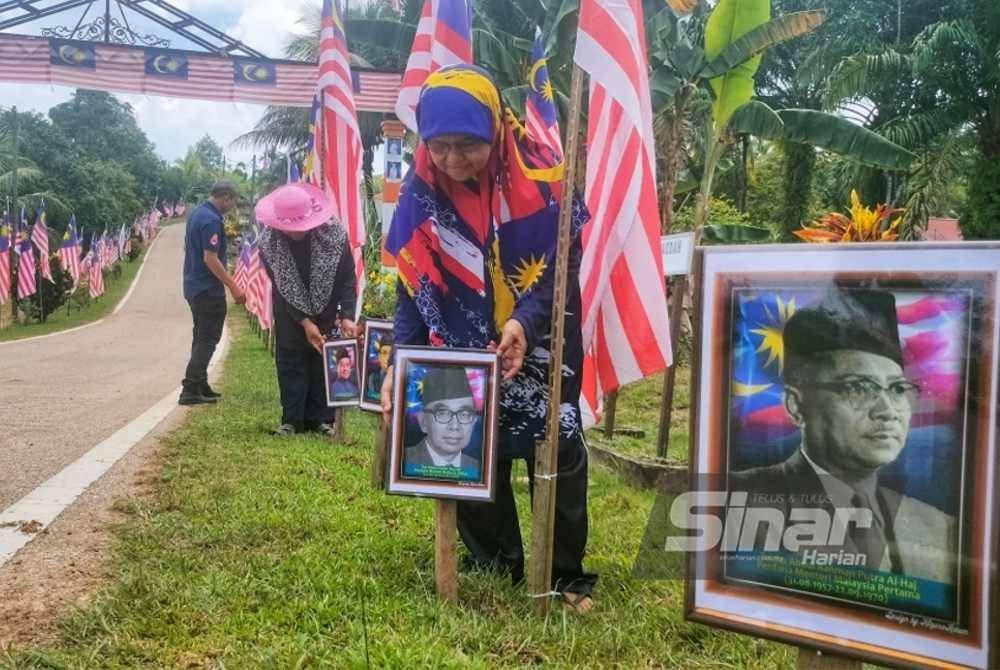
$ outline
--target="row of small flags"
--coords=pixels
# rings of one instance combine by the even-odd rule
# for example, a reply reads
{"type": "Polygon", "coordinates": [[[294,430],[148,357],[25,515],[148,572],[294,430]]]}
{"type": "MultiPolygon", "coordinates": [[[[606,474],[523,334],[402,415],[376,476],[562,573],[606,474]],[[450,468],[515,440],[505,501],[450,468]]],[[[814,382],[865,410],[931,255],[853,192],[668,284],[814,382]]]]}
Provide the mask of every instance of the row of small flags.
{"type": "MultiPolygon", "coordinates": [[[[50,263],[49,230],[46,223],[46,207],[43,200],[37,211],[35,222],[29,230],[26,209],[22,208],[20,215],[12,222],[9,212],[5,212],[0,220],[0,305],[6,304],[16,292],[17,299],[25,299],[35,295],[39,290],[36,274],[54,284],[50,263]],[[12,275],[17,268],[17,287],[12,286],[12,275]],[[38,251],[37,259],[33,249],[38,251]]],[[[96,298],[104,294],[103,271],[131,254],[132,234],[137,234],[145,243],[155,236],[161,216],[160,211],[155,208],[130,226],[123,225],[117,232],[106,230],[102,234],[93,233],[87,254],[83,255],[83,239],[79,231],[75,215],[72,215],[58,247],[56,255],[63,271],[70,275],[73,282],[71,293],[76,291],[82,277],[87,279],[90,297],[96,298]]],[[[177,206],[170,206],[170,213],[174,215],[177,206]]]]}
{"type": "Polygon", "coordinates": [[[270,330],[273,324],[272,283],[266,269],[259,249],[260,229],[255,223],[244,235],[234,272],[234,280],[238,287],[246,293],[246,309],[257,318],[262,329],[270,330]]]}

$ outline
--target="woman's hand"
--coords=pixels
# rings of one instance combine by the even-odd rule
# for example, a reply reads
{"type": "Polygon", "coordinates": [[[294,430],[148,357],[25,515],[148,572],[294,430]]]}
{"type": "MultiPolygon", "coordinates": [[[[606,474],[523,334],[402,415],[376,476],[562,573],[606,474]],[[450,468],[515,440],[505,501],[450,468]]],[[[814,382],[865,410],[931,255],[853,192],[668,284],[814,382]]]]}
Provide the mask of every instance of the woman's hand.
{"type": "Polygon", "coordinates": [[[501,360],[504,381],[512,380],[522,368],[527,350],[527,342],[522,324],[515,319],[510,319],[505,323],[501,336],[501,342],[496,348],[496,352],[501,360]]]}
{"type": "Polygon", "coordinates": [[[325,339],[318,327],[311,319],[307,318],[300,321],[305,331],[305,336],[307,340],[316,351],[322,355],[325,339]]]}
{"type": "Polygon", "coordinates": [[[393,366],[389,366],[386,370],[382,384],[381,391],[381,400],[383,420],[387,426],[391,422],[392,407],[393,377],[393,366]]]}
{"type": "Polygon", "coordinates": [[[339,328],[344,338],[356,338],[358,334],[355,322],[349,319],[341,319],[339,323],[339,328]]]}

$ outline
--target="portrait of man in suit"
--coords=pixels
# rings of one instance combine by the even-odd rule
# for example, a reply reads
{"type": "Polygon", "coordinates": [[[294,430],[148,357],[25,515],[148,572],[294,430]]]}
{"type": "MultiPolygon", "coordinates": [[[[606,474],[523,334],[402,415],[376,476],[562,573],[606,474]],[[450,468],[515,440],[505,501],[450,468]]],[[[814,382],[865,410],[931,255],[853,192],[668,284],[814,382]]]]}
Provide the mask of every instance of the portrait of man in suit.
{"type": "Polygon", "coordinates": [[[405,447],[402,464],[404,476],[423,478],[462,481],[479,481],[481,474],[481,446],[478,453],[479,457],[467,453],[480,413],[477,411],[466,371],[462,366],[434,367],[425,374],[422,383],[422,406],[416,420],[424,437],[415,445],[405,447]]]}
{"type": "Polygon", "coordinates": [[[354,361],[353,352],[345,348],[335,353],[336,364],[335,369],[335,374],[330,384],[330,397],[336,401],[350,400],[358,398],[359,392],[356,380],[357,376],[354,361]]]}
{"type": "MultiPolygon", "coordinates": [[[[819,304],[797,310],[785,323],[783,334],[785,364],[782,372],[785,410],[802,437],[798,448],[783,462],[729,473],[729,492],[747,492],[748,507],[758,500],[783,510],[786,520],[792,507],[822,508],[832,515],[836,509],[870,510],[870,524],[849,522],[841,547],[823,547],[820,551],[840,550],[857,559],[847,564],[952,585],[956,582],[957,525],[955,517],[929,504],[885,485],[879,474],[898,459],[906,444],[915,403],[922,389],[904,374],[903,350],[900,341],[895,298],[890,291],[841,288],[828,292],[819,304]]],[[[799,557],[815,557],[815,546],[799,552],[799,557]]]]}

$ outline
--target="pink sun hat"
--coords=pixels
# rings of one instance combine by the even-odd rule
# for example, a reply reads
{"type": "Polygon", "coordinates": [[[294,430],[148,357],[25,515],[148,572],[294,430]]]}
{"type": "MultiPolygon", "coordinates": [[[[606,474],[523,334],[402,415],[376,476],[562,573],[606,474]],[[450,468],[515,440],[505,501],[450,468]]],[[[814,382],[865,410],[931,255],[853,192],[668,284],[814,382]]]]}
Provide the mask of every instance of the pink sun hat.
{"type": "Polygon", "coordinates": [[[334,204],[319,187],[307,183],[292,183],[280,187],[261,199],[255,207],[256,220],[263,225],[276,230],[286,232],[306,232],[327,223],[334,215],[334,204]]]}

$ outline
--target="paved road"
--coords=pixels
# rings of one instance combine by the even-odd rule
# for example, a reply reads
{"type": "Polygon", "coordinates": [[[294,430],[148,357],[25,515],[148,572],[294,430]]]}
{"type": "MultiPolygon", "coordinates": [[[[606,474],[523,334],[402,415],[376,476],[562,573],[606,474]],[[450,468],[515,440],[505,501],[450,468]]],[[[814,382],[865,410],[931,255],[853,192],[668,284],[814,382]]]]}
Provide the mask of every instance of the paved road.
{"type": "Polygon", "coordinates": [[[122,311],[96,325],[81,330],[42,339],[0,344],[0,406],[5,419],[0,437],[0,511],[12,504],[148,409],[179,384],[190,349],[190,315],[180,287],[184,225],[164,227],[145,264],[137,286],[122,311]]]}

